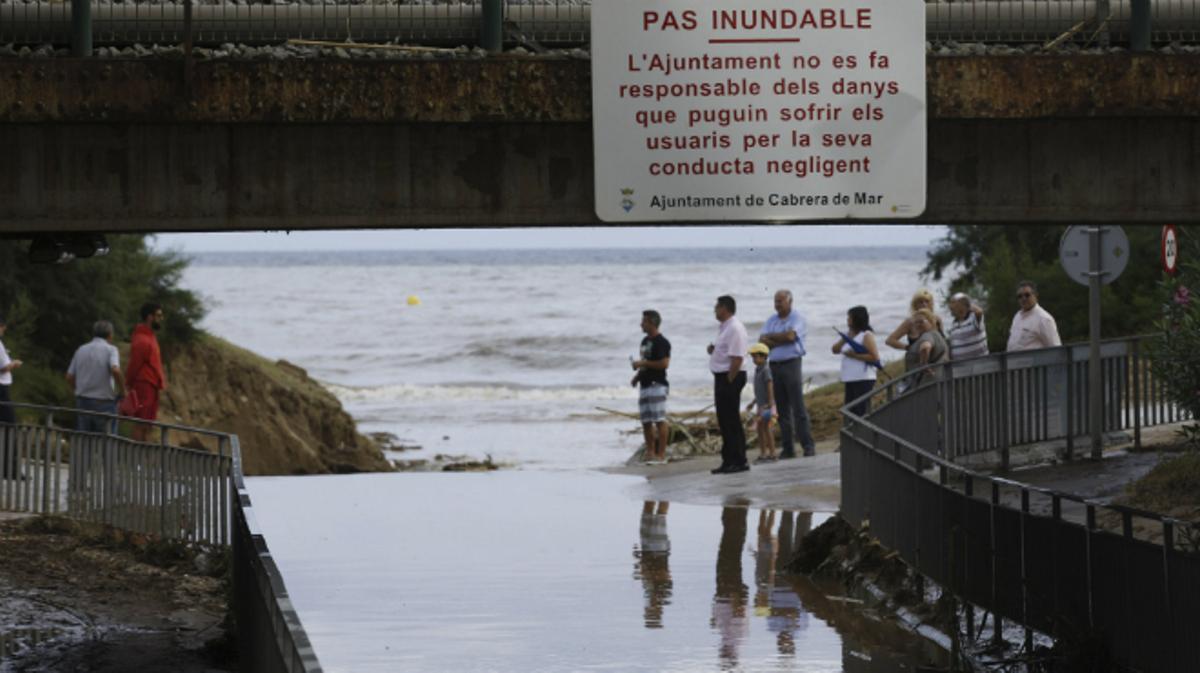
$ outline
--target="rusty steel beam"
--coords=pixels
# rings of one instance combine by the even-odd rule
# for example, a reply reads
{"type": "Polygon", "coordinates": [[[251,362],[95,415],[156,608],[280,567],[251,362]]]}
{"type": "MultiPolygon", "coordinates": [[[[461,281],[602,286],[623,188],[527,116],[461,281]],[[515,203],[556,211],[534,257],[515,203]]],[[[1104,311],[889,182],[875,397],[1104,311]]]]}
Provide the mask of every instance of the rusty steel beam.
{"type": "MultiPolygon", "coordinates": [[[[575,59],[502,57],[482,59],[393,60],[194,61],[189,86],[183,60],[0,59],[0,123],[59,122],[188,123],[348,123],[590,122],[591,114],[590,62],[575,59]]],[[[927,62],[929,119],[1039,119],[1085,117],[1197,116],[1200,112],[1200,59],[1191,55],[1058,55],[931,57],[927,62]]]]}

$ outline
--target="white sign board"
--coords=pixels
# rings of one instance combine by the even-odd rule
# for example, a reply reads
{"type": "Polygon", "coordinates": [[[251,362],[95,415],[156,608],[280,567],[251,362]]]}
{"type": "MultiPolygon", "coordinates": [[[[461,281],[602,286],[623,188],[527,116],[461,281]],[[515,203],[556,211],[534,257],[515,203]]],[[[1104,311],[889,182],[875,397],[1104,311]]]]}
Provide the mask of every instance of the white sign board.
{"type": "Polygon", "coordinates": [[[604,221],[701,221],[912,218],[924,212],[926,191],[925,5],[921,0],[754,0],[734,3],[723,0],[600,0],[591,4],[596,213],[604,221]]]}

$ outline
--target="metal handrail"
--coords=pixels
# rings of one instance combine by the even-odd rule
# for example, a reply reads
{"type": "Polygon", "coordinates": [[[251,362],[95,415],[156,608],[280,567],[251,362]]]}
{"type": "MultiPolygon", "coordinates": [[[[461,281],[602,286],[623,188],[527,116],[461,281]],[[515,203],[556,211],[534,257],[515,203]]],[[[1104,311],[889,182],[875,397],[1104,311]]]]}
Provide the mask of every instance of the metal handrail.
{"type": "Polygon", "coordinates": [[[15,402],[0,402],[0,406],[5,406],[17,409],[29,409],[41,412],[48,412],[52,415],[56,413],[83,415],[96,418],[100,418],[118,422],[123,421],[146,425],[161,429],[197,434],[226,439],[234,436],[228,433],[190,426],[160,422],[119,415],[67,407],[48,405],[39,405],[15,402]]]}
{"type": "MultiPolygon", "coordinates": [[[[1114,660],[1135,670],[1190,671],[1200,656],[1200,645],[1189,635],[1200,631],[1200,618],[1185,598],[1200,581],[1200,525],[1178,518],[982,472],[959,464],[933,447],[901,435],[907,429],[925,435],[925,430],[907,427],[914,417],[933,409],[931,423],[944,423],[943,389],[949,377],[897,396],[893,387],[929,368],[953,366],[953,362],[916,369],[842,407],[846,422],[841,431],[842,517],[855,526],[867,520],[882,544],[896,551],[919,575],[933,580],[964,605],[967,638],[974,639],[976,604],[993,614],[998,639],[1003,619],[1012,619],[1025,627],[1025,649],[1032,652],[1034,629],[1056,638],[1086,631],[1108,637],[1114,660]],[[1162,540],[1134,536],[1134,517],[1161,525],[1162,540]],[[882,405],[862,416],[852,408],[882,393],[886,398],[882,405]],[[1119,518],[1119,533],[1099,526],[1099,512],[1110,512],[1119,518]],[[1064,515],[1063,503],[1084,508],[1085,519],[1080,523],[1064,515]],[[1051,500],[1048,512],[1030,506],[1032,495],[1051,500]],[[1001,494],[1019,491],[1020,504],[1006,504],[1001,494]],[[1186,549],[1176,537],[1188,537],[1186,549]]],[[[1107,341],[1131,343],[1129,354],[1139,366],[1137,344],[1146,337],[1107,341]]],[[[1082,347],[1074,344],[1044,350],[1073,351],[1082,347]]],[[[1004,360],[1007,353],[979,357],[1004,360]]]]}

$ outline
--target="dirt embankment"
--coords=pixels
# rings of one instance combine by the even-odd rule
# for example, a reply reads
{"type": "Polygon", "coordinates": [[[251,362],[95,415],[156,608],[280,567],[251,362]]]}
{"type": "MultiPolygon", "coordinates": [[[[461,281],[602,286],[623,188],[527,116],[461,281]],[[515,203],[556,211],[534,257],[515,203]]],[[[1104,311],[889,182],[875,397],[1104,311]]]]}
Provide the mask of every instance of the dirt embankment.
{"type": "Polygon", "coordinates": [[[309,377],[304,369],[283,361],[273,362],[216,337],[205,335],[164,355],[169,384],[158,416],[161,421],[233,433],[239,436],[244,472],[249,475],[274,475],[340,473],[391,470],[376,444],[369,438],[358,433],[354,421],[331,393],[309,377]]]}
{"type": "Polygon", "coordinates": [[[97,673],[214,673],[236,670],[236,653],[227,632],[225,557],[218,552],[196,553],[178,545],[152,542],[140,537],[97,526],[82,525],[63,519],[44,518],[0,523],[0,670],[27,673],[86,671],[97,673]]]}

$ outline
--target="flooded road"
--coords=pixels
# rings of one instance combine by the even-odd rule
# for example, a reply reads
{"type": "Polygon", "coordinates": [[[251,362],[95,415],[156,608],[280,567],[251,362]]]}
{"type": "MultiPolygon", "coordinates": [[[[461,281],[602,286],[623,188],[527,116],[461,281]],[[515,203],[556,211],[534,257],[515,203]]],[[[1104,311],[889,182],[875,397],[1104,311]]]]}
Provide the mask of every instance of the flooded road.
{"type": "Polygon", "coordinates": [[[908,671],[937,659],[926,643],[884,623],[868,619],[808,581],[782,571],[801,535],[830,515],[641,501],[637,496],[644,479],[577,471],[509,471],[483,474],[382,474],[248,479],[257,516],[320,661],[327,671],[577,671],[908,671]]]}

